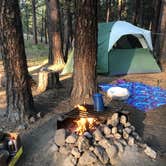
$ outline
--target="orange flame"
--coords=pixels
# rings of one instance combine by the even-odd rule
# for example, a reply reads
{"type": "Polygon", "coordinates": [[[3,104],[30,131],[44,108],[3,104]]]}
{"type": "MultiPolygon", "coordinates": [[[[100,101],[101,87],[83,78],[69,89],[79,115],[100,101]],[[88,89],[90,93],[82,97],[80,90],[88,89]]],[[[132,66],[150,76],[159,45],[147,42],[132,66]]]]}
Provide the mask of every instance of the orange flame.
{"type": "Polygon", "coordinates": [[[87,111],[86,107],[82,106],[78,104],[79,105],[74,106],[77,108],[82,111],[87,111]]]}
{"type": "MultiPolygon", "coordinates": [[[[86,131],[94,128],[94,123],[95,125],[96,119],[94,118],[80,118],[79,120],[75,121],[77,125],[76,132],[80,135],[81,135],[86,131]]],[[[87,108],[83,106],[79,105],[75,106],[80,110],[83,111],[87,111],[87,108]]]]}

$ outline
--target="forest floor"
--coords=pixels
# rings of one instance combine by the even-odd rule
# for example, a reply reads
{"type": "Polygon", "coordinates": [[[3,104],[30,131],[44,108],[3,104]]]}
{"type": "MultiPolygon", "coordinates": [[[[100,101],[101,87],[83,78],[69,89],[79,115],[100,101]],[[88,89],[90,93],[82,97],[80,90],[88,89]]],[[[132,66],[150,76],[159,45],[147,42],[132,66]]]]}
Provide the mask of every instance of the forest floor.
{"type": "MultiPolygon", "coordinates": [[[[21,130],[20,133],[22,141],[24,148],[24,153],[17,165],[18,166],[61,166],[64,156],[61,156],[57,153],[52,153],[50,150],[54,137],[57,126],[57,119],[60,114],[67,112],[71,110],[70,99],[70,95],[72,84],[72,79],[70,74],[66,76],[61,76],[60,80],[63,86],[62,88],[48,90],[40,94],[36,92],[36,88],[33,88],[33,91],[35,106],[38,112],[41,112],[42,117],[37,120],[33,123],[29,124],[27,130],[21,130]]],[[[133,151],[128,152],[124,157],[123,162],[119,161],[118,165],[129,166],[165,166],[166,164],[166,106],[162,106],[154,110],[152,110],[144,114],[134,108],[128,107],[131,112],[130,120],[135,126],[138,133],[144,138],[145,142],[151,146],[157,151],[158,155],[156,160],[152,160],[146,156],[142,153],[133,151]]],[[[135,74],[122,76],[118,77],[100,76],[99,75],[97,79],[98,83],[110,83],[118,79],[125,79],[131,81],[135,81],[142,82],[146,84],[155,86],[159,86],[166,89],[166,72],[161,73],[151,74],[135,74]]],[[[6,104],[5,89],[1,87],[0,92],[0,130],[7,131],[17,131],[17,125],[8,122],[4,116],[6,104]]],[[[48,65],[45,56],[40,58],[30,65],[30,59],[29,61],[30,71],[37,83],[37,78],[38,72],[42,66],[48,65]]],[[[110,104],[106,97],[104,97],[104,101],[106,104],[110,104]]]]}

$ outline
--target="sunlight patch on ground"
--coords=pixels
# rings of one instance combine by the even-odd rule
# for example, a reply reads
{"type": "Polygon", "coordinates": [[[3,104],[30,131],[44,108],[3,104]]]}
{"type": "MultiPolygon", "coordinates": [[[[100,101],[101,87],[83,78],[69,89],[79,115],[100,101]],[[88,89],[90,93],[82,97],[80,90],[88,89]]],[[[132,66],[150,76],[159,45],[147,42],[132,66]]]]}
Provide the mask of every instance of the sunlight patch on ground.
{"type": "Polygon", "coordinates": [[[55,64],[57,65],[52,65],[48,67],[48,69],[56,71],[60,71],[64,68],[65,64],[57,64],[59,65],[55,64]]]}
{"type": "Polygon", "coordinates": [[[72,74],[68,74],[66,75],[61,75],[60,77],[60,81],[62,81],[72,77],[72,74]]]}
{"type": "Polygon", "coordinates": [[[31,72],[35,70],[37,70],[48,63],[48,60],[43,60],[45,61],[42,61],[40,65],[38,65],[32,66],[28,68],[28,71],[31,72]]]}

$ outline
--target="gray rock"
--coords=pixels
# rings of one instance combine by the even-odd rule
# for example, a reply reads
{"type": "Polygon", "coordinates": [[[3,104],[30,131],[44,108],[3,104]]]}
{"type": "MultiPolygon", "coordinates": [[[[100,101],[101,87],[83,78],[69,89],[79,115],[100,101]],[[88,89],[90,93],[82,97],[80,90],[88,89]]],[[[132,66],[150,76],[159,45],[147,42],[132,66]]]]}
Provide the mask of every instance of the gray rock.
{"type": "Polygon", "coordinates": [[[145,149],[147,146],[147,144],[139,142],[137,142],[137,145],[142,148],[145,149]]]}
{"type": "Polygon", "coordinates": [[[58,116],[57,119],[59,121],[63,121],[64,119],[64,117],[60,116],[58,116]]]}
{"type": "Polygon", "coordinates": [[[86,137],[90,139],[92,138],[92,136],[89,132],[85,132],[84,135],[86,137]]]}
{"type": "Polygon", "coordinates": [[[106,149],[110,144],[110,142],[106,139],[105,138],[101,139],[98,143],[99,145],[106,149]]]}
{"type": "Polygon", "coordinates": [[[114,136],[116,139],[120,139],[122,137],[121,134],[117,133],[115,133],[114,136]]]}
{"type": "Polygon", "coordinates": [[[68,143],[75,143],[77,139],[78,136],[76,134],[72,134],[68,136],[65,141],[68,143]]]}
{"type": "Polygon", "coordinates": [[[85,136],[79,136],[78,141],[77,139],[77,144],[79,152],[82,152],[88,149],[89,149],[90,146],[89,141],[85,136]]]}
{"type": "Polygon", "coordinates": [[[96,155],[103,164],[107,164],[109,159],[107,154],[105,150],[103,150],[105,149],[100,146],[96,146],[94,150],[95,155],[96,155]]]}
{"type": "Polygon", "coordinates": [[[111,125],[115,127],[118,125],[119,121],[119,117],[118,113],[114,113],[111,118],[108,118],[107,121],[107,125],[111,125]]]}
{"type": "Polygon", "coordinates": [[[123,131],[123,138],[127,140],[129,136],[129,135],[124,129],[123,131]]]}
{"type": "Polygon", "coordinates": [[[123,146],[127,146],[127,144],[125,140],[124,139],[120,139],[119,142],[122,143],[123,146]]]}
{"type": "Polygon", "coordinates": [[[85,151],[82,156],[81,156],[79,160],[79,164],[84,165],[90,165],[96,162],[97,160],[97,158],[93,152],[89,151],[85,151]]]}
{"type": "Polygon", "coordinates": [[[110,135],[106,135],[105,138],[113,139],[114,137],[114,135],[112,134],[108,134],[110,135]]]}
{"type": "Polygon", "coordinates": [[[25,130],[26,128],[24,124],[20,124],[17,128],[18,131],[25,130]]]}
{"type": "Polygon", "coordinates": [[[126,127],[130,127],[132,125],[130,124],[132,123],[128,122],[123,126],[126,127]]]}
{"type": "Polygon", "coordinates": [[[122,115],[120,118],[120,123],[124,125],[125,126],[127,122],[127,119],[125,115],[122,115]]]}
{"type": "Polygon", "coordinates": [[[117,127],[113,127],[112,130],[112,134],[118,133],[117,132],[117,127]]]}
{"type": "Polygon", "coordinates": [[[71,155],[70,155],[66,157],[63,163],[63,166],[75,166],[77,163],[77,159],[75,158],[71,155]]]}
{"type": "Polygon", "coordinates": [[[89,149],[90,151],[94,151],[94,147],[92,146],[90,146],[89,149]]]}
{"type": "Polygon", "coordinates": [[[132,146],[133,144],[134,146],[134,138],[131,136],[129,136],[128,141],[128,145],[132,146]]]}
{"type": "Polygon", "coordinates": [[[59,152],[62,154],[67,155],[70,153],[71,149],[69,146],[64,146],[66,145],[62,146],[59,148],[59,152]]]}
{"type": "Polygon", "coordinates": [[[135,138],[135,140],[138,135],[138,133],[134,131],[130,134],[135,138]]]}
{"type": "Polygon", "coordinates": [[[58,150],[58,146],[56,144],[52,144],[50,148],[49,147],[49,152],[52,153],[59,151],[58,150]]]}
{"type": "Polygon", "coordinates": [[[114,144],[117,146],[118,150],[119,153],[123,153],[124,152],[124,148],[121,142],[114,140],[114,144]]]}
{"type": "Polygon", "coordinates": [[[124,126],[120,123],[119,125],[118,123],[117,129],[119,133],[122,133],[124,128],[124,126]]]}
{"type": "Polygon", "coordinates": [[[104,126],[104,127],[103,131],[104,129],[104,134],[107,136],[111,134],[111,130],[108,126],[104,126]]]}
{"type": "Polygon", "coordinates": [[[107,153],[109,158],[112,159],[116,158],[118,150],[116,146],[112,144],[109,140],[105,139],[103,139],[99,141],[99,145],[103,147],[105,149],[107,153]]]}
{"type": "Polygon", "coordinates": [[[35,123],[36,119],[33,117],[32,116],[29,120],[30,123],[35,123]]]}
{"type": "Polygon", "coordinates": [[[147,146],[145,150],[144,151],[146,155],[153,159],[156,159],[157,155],[157,154],[153,149],[148,146],[147,146]]]}
{"type": "Polygon", "coordinates": [[[91,164],[90,166],[108,166],[110,165],[106,165],[102,163],[98,160],[96,162],[91,164]]]}
{"type": "Polygon", "coordinates": [[[135,128],[132,124],[130,127],[132,131],[135,131],[135,128]]]}
{"type": "Polygon", "coordinates": [[[100,130],[97,128],[93,133],[94,137],[96,141],[100,141],[103,137],[103,136],[100,130]]]}
{"type": "Polygon", "coordinates": [[[128,127],[124,129],[129,135],[132,131],[132,129],[128,127]]]}
{"type": "Polygon", "coordinates": [[[80,154],[81,155],[77,147],[73,147],[72,151],[71,152],[72,155],[76,158],[80,158],[80,154]]]}
{"type": "Polygon", "coordinates": [[[137,132],[133,131],[132,134],[132,135],[135,139],[136,140],[140,142],[142,141],[142,139],[137,132]]]}
{"type": "Polygon", "coordinates": [[[38,117],[36,118],[41,118],[41,112],[38,112],[36,116],[38,117]]]}
{"type": "Polygon", "coordinates": [[[112,165],[115,161],[118,155],[118,149],[116,145],[111,145],[111,144],[105,148],[106,151],[110,160],[110,161],[112,165]]]}
{"type": "Polygon", "coordinates": [[[54,137],[54,142],[59,146],[63,146],[65,143],[66,133],[65,129],[59,129],[58,131],[57,129],[54,137]]]}

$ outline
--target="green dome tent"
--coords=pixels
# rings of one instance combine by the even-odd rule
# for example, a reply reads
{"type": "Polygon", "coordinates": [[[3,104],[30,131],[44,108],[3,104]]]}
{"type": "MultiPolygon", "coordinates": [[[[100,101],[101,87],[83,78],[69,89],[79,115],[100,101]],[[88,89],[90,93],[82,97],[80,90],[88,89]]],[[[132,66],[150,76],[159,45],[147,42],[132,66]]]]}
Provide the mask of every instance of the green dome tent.
{"type": "Polygon", "coordinates": [[[97,67],[97,72],[100,73],[108,73],[111,75],[117,75],[133,73],[147,73],[160,72],[160,69],[155,60],[151,52],[153,49],[151,37],[151,32],[147,30],[137,27],[127,22],[123,21],[115,21],[117,22],[103,23],[99,23],[98,26],[98,44],[97,67]]]}
{"type": "MultiPolygon", "coordinates": [[[[151,52],[153,51],[152,41],[151,36],[151,32],[147,30],[140,28],[129,23],[124,21],[115,21],[117,22],[101,23],[98,24],[98,42],[97,65],[97,72],[103,74],[117,75],[133,73],[149,73],[160,72],[160,69],[155,60],[151,52]]],[[[73,72],[73,59],[74,51],[69,53],[69,57],[65,67],[61,74],[65,74],[73,72]]]]}

